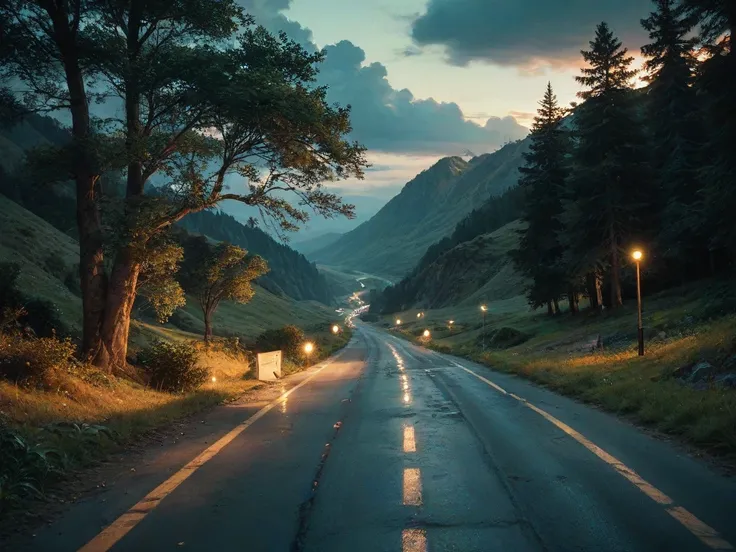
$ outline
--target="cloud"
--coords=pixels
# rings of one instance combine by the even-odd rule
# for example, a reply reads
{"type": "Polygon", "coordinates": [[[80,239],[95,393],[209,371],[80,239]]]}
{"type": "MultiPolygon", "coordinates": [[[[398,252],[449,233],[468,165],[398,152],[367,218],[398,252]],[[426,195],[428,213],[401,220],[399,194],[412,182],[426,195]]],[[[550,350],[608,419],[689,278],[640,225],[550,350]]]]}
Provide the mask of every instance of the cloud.
{"type": "MultiPolygon", "coordinates": [[[[507,141],[523,138],[528,130],[510,117],[501,118],[491,117],[482,125],[466,120],[460,107],[455,103],[438,102],[433,99],[416,99],[409,89],[398,90],[389,85],[387,68],[379,62],[364,65],[366,57],[363,50],[349,41],[345,40],[325,47],[326,57],[320,71],[319,84],[328,86],[328,101],[352,106],[353,137],[371,150],[387,152],[457,154],[468,148],[481,152],[493,151],[507,141]]],[[[310,30],[287,18],[281,12],[289,7],[291,0],[240,0],[245,9],[255,17],[257,22],[273,32],[283,30],[293,39],[312,51],[316,50],[310,30]]]]}
{"type": "Polygon", "coordinates": [[[490,117],[483,126],[466,120],[460,107],[455,103],[438,102],[433,99],[416,99],[408,89],[398,90],[393,88],[388,81],[386,67],[379,63],[364,65],[365,57],[364,51],[347,40],[325,48],[326,58],[321,70],[320,81],[329,87],[328,96],[331,101],[352,105],[353,136],[370,148],[385,151],[459,153],[466,148],[474,148],[484,151],[493,150],[507,141],[521,138],[526,135],[527,129],[518,124],[512,117],[490,117]]]}
{"type": "Polygon", "coordinates": [[[561,2],[550,0],[429,0],[425,12],[415,19],[411,27],[411,37],[417,46],[444,45],[449,63],[462,66],[472,61],[481,61],[504,66],[518,66],[527,74],[538,74],[547,68],[565,66],[580,62],[579,50],[586,47],[594,34],[594,27],[604,19],[629,49],[635,51],[642,45],[646,36],[639,21],[652,9],[650,0],[568,0],[561,2]]]}

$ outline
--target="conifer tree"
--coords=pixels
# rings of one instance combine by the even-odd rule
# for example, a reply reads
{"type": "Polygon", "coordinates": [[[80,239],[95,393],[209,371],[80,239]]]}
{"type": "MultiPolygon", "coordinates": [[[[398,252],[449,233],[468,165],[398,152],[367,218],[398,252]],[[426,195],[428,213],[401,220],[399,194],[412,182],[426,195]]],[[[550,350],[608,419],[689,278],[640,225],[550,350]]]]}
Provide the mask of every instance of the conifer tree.
{"type": "Polygon", "coordinates": [[[659,207],[662,212],[661,231],[656,249],[678,269],[672,272],[682,274],[685,264],[695,267],[707,265],[707,241],[702,231],[702,219],[699,207],[700,171],[702,160],[704,134],[694,86],[694,72],[697,62],[694,53],[697,38],[690,36],[694,20],[688,13],[687,7],[673,0],[654,0],[655,10],[641,22],[652,42],[642,47],[642,54],[648,58],[644,66],[648,83],[646,111],[650,133],[652,158],[656,181],[661,195],[659,207]]]}
{"type": "MultiPolygon", "coordinates": [[[[605,269],[610,290],[610,307],[615,308],[622,304],[620,275],[623,250],[635,241],[644,239],[648,224],[655,217],[650,206],[652,202],[651,183],[647,173],[646,144],[636,112],[631,81],[637,72],[630,67],[633,59],[605,23],[600,23],[588,51],[581,52],[588,65],[576,79],[587,88],[577,95],[586,101],[575,111],[576,145],[573,156],[574,164],[568,192],[572,198],[567,208],[565,238],[571,249],[568,258],[575,275],[596,275],[605,269]]],[[[597,306],[599,293],[591,291],[591,304],[597,306]]]]}
{"type": "Polygon", "coordinates": [[[520,169],[521,175],[520,184],[524,192],[524,213],[522,218],[527,224],[521,235],[520,246],[513,256],[517,267],[531,279],[527,294],[530,304],[534,307],[554,304],[557,311],[557,301],[566,291],[564,272],[561,265],[562,249],[558,236],[562,228],[560,218],[562,211],[561,195],[568,173],[569,135],[561,126],[565,111],[559,105],[549,82],[532,128],[530,149],[524,155],[525,164],[520,169]]]}

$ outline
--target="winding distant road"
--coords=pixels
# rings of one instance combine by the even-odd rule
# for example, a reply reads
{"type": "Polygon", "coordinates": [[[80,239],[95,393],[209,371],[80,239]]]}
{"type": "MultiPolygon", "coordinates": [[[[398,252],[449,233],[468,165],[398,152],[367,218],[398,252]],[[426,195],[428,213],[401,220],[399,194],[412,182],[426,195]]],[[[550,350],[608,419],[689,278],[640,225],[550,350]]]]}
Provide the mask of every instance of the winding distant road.
{"type": "Polygon", "coordinates": [[[174,446],[153,451],[134,473],[126,470],[104,491],[73,505],[64,516],[12,550],[137,552],[177,550],[271,552],[517,552],[534,551],[661,552],[730,550],[736,542],[736,484],[668,443],[650,437],[622,421],[511,376],[496,373],[473,363],[425,350],[358,322],[356,337],[338,358],[269,388],[270,395],[219,408],[174,446]]]}

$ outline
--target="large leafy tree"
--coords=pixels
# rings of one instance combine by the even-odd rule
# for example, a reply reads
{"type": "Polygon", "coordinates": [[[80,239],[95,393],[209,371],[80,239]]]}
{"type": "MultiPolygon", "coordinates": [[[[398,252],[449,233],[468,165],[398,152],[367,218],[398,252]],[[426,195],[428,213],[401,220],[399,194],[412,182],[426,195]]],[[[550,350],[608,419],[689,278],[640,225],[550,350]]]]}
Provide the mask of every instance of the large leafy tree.
{"type": "MultiPolygon", "coordinates": [[[[90,102],[95,98],[88,88],[92,75],[85,61],[86,56],[82,30],[92,17],[92,2],[88,0],[38,0],[34,1],[6,0],[0,3],[0,54],[3,58],[0,64],[0,76],[10,81],[15,78],[23,87],[24,99],[29,109],[54,111],[65,110],[70,114],[72,123],[72,140],[62,153],[64,161],[56,175],[75,181],[76,203],[76,218],[79,237],[80,259],[79,263],[83,308],[83,334],[82,345],[85,350],[92,350],[99,342],[106,290],[102,223],[100,209],[100,176],[102,169],[95,147],[97,138],[89,109],[90,102]]],[[[5,90],[3,105],[11,114],[18,113],[15,97],[5,90]]]]}
{"type": "Polygon", "coordinates": [[[186,240],[186,260],[182,274],[182,281],[186,290],[194,296],[202,309],[205,328],[204,333],[205,343],[212,338],[212,317],[222,300],[228,300],[243,304],[251,300],[255,292],[252,285],[253,281],[268,272],[268,264],[259,256],[248,256],[246,251],[239,247],[223,242],[215,246],[209,245],[203,237],[192,237],[186,240]]]}
{"type": "Polygon", "coordinates": [[[707,240],[704,235],[700,197],[703,156],[704,129],[701,123],[702,118],[693,84],[697,61],[693,52],[698,38],[691,37],[694,21],[685,6],[674,0],[654,0],[655,10],[641,23],[649,34],[651,42],[641,48],[647,59],[644,67],[649,85],[647,92],[647,120],[650,131],[653,168],[660,194],[660,202],[655,207],[662,212],[662,223],[657,248],[667,260],[672,273],[682,274],[686,266],[707,266],[707,240]]]}
{"type": "Polygon", "coordinates": [[[322,188],[323,181],[362,175],[365,160],[363,147],[344,138],[350,131],[349,110],[326,102],[326,91],[313,84],[322,53],[310,54],[281,34],[278,38],[255,26],[233,0],[99,0],[89,4],[79,30],[82,61],[98,79],[95,90],[119,108],[120,117],[104,120],[106,135],[104,157],[113,168],[117,162],[126,172],[125,198],[112,210],[120,214],[105,244],[113,256],[99,322],[99,339],[87,349],[99,366],[111,368],[125,363],[130,318],[142,269],[151,251],[148,243],[188,214],[212,207],[224,200],[236,200],[258,209],[282,231],[292,230],[308,219],[310,210],[324,216],[351,215],[353,208],[322,188]],[[156,174],[167,182],[154,193],[149,180],[156,174]]]}
{"type": "MultiPolygon", "coordinates": [[[[570,261],[575,273],[582,275],[596,275],[606,269],[610,288],[610,304],[613,309],[622,304],[620,276],[623,249],[633,240],[642,240],[653,215],[649,208],[652,198],[651,184],[648,177],[645,140],[635,106],[631,82],[636,73],[631,67],[633,59],[604,22],[597,27],[594,40],[590,42],[590,50],[581,52],[588,65],[576,79],[586,88],[578,94],[585,102],[575,111],[576,145],[574,152],[574,168],[570,180],[571,201],[567,210],[565,240],[570,246],[570,261]]],[[[589,290],[594,307],[597,303],[599,284],[589,290]]]]}
{"type": "Polygon", "coordinates": [[[519,249],[513,255],[517,267],[530,278],[531,283],[527,291],[527,296],[531,305],[537,307],[557,305],[558,299],[567,292],[565,275],[561,263],[563,248],[559,240],[562,224],[560,217],[562,213],[562,194],[568,176],[570,144],[569,133],[561,126],[566,111],[560,107],[549,83],[533,123],[529,151],[524,154],[525,165],[520,168],[521,175],[520,184],[524,191],[524,213],[522,218],[527,224],[522,232],[519,249]]]}

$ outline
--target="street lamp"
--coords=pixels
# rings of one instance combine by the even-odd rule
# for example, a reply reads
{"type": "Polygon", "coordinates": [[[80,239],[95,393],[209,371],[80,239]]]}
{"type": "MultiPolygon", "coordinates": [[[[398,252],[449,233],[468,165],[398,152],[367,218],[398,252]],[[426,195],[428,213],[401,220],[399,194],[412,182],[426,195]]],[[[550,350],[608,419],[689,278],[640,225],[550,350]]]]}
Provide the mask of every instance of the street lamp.
{"type": "Polygon", "coordinates": [[[422,314],[420,311],[418,314],[417,312],[417,318],[420,318],[422,314]]]}
{"type": "Polygon", "coordinates": [[[395,323],[398,327],[401,323],[401,320],[400,319],[396,319],[395,323]]]}
{"type": "Polygon", "coordinates": [[[424,338],[429,338],[430,336],[430,331],[427,329],[425,329],[423,333],[424,338]]]}
{"type": "Polygon", "coordinates": [[[638,356],[644,356],[644,336],[642,314],[641,284],[640,269],[640,263],[643,257],[643,252],[638,249],[632,252],[632,258],[634,259],[636,266],[637,292],[638,327],[638,356]]]}
{"type": "Polygon", "coordinates": [[[332,328],[332,333],[334,334],[338,334],[340,329],[338,325],[333,325],[332,328]]]}
{"type": "Polygon", "coordinates": [[[483,323],[482,328],[482,350],[484,353],[485,349],[485,319],[487,310],[487,306],[482,304],[480,308],[482,312],[483,323]]]}

